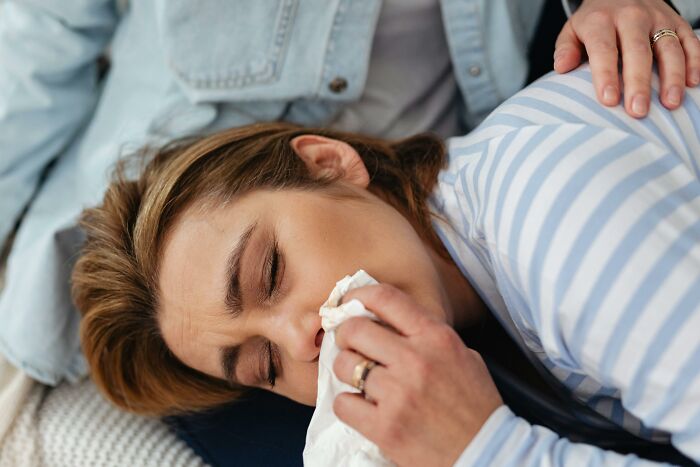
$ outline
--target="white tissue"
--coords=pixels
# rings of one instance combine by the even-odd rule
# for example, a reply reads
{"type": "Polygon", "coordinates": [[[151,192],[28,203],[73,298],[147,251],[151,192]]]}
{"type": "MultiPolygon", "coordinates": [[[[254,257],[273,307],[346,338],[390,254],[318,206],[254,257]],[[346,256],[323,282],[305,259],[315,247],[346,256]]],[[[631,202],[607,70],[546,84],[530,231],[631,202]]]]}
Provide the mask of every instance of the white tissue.
{"type": "Polygon", "coordinates": [[[349,290],[378,282],[363,270],[359,270],[352,276],[347,276],[338,282],[327,300],[320,309],[319,313],[322,318],[322,326],[325,332],[320,351],[319,362],[318,389],[316,407],[308,428],[303,458],[305,467],[390,467],[395,465],[385,458],[378,447],[359,433],[338,419],[333,411],[333,403],[337,395],[343,392],[360,392],[355,388],[338,380],[333,371],[333,363],[340,350],[335,343],[335,330],[343,321],[356,316],[366,316],[377,321],[376,316],[365,309],[361,302],[355,299],[338,306],[341,299],[349,290]]]}

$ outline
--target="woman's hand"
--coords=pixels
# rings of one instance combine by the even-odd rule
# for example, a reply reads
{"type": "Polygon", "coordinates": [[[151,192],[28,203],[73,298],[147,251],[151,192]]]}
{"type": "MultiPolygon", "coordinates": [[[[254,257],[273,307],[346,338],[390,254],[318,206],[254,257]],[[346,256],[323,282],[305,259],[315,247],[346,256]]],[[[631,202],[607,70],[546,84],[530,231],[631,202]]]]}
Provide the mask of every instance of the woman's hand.
{"type": "Polygon", "coordinates": [[[608,106],[618,105],[621,90],[618,73],[618,53],[622,60],[622,75],[624,84],[625,108],[628,114],[635,117],[643,117],[648,113],[651,91],[652,62],[655,56],[658,63],[661,84],[660,99],[663,105],[670,109],[676,109],[681,103],[685,86],[697,86],[700,82],[700,42],[689,24],[670,7],[661,0],[585,0],[565,25],[557,40],[554,57],[554,67],[557,72],[566,73],[581,64],[583,53],[587,53],[593,76],[593,81],[599,101],[608,106]],[[680,38],[662,37],[652,49],[649,38],[657,31],[665,28],[674,30],[680,38]]]}
{"type": "Polygon", "coordinates": [[[336,332],[336,341],[341,350],[334,364],[334,371],[340,380],[351,385],[354,367],[366,358],[380,363],[366,377],[365,391],[370,401],[358,394],[346,393],[337,396],[333,410],[339,418],[378,445],[387,456],[400,466],[452,466],[488,418],[503,403],[483,361],[478,353],[466,347],[451,327],[433,318],[406,294],[389,285],[381,284],[354,289],[344,297],[344,301],[357,298],[383,321],[394,328],[396,332],[367,318],[353,318],[342,324],[336,332]]]}

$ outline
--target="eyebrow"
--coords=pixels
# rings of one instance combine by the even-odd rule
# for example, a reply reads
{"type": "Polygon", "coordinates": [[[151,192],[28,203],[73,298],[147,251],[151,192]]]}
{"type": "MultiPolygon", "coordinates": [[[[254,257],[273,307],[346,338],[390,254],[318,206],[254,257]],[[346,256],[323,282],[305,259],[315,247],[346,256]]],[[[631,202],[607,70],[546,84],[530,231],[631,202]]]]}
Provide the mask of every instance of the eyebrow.
{"type": "MultiPolygon", "coordinates": [[[[247,228],[238,244],[232,251],[227,260],[226,277],[227,284],[226,291],[225,302],[227,310],[234,319],[242,313],[242,302],[240,282],[240,277],[241,261],[251,237],[258,223],[254,223],[247,228]]],[[[239,384],[235,375],[241,348],[241,343],[233,346],[223,347],[220,350],[220,363],[225,379],[232,384],[239,384]]]]}

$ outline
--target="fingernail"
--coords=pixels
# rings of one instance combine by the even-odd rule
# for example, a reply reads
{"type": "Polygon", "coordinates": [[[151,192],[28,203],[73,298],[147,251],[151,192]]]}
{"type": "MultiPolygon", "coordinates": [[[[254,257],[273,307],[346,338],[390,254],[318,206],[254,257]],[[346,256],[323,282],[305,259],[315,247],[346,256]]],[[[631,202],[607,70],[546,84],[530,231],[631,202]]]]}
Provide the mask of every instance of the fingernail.
{"type": "Polygon", "coordinates": [[[609,105],[613,105],[616,103],[617,95],[617,88],[611,85],[609,85],[604,88],[603,95],[603,99],[605,104],[609,105]]]}
{"type": "Polygon", "coordinates": [[[690,81],[692,86],[696,86],[696,85],[700,84],[700,70],[694,70],[691,72],[690,81]]]}
{"type": "Polygon", "coordinates": [[[682,93],[680,88],[677,86],[673,86],[668,90],[667,95],[667,99],[668,103],[675,106],[680,104],[681,98],[682,93]]]}
{"type": "Polygon", "coordinates": [[[642,95],[638,95],[633,98],[632,105],[632,110],[636,115],[641,116],[646,115],[648,106],[646,97],[642,95]]]}
{"type": "Polygon", "coordinates": [[[564,57],[565,53],[565,51],[561,50],[560,51],[556,51],[553,58],[554,58],[554,65],[556,68],[558,64],[561,63],[564,57]]]}

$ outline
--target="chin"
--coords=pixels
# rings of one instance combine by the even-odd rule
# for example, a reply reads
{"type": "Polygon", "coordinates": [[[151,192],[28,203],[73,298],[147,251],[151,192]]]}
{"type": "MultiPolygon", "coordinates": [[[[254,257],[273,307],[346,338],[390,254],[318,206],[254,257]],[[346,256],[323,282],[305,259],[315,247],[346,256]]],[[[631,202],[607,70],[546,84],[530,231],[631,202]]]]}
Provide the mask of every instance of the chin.
{"type": "Polygon", "coordinates": [[[306,406],[315,407],[316,405],[316,400],[317,398],[315,393],[314,392],[313,396],[304,396],[300,397],[286,396],[290,399],[296,402],[306,406]]]}
{"type": "Polygon", "coordinates": [[[278,391],[276,390],[271,390],[274,392],[300,404],[308,406],[315,407],[317,396],[317,376],[314,376],[313,381],[307,386],[300,387],[298,386],[294,388],[292,394],[288,393],[283,390],[278,391]]]}

